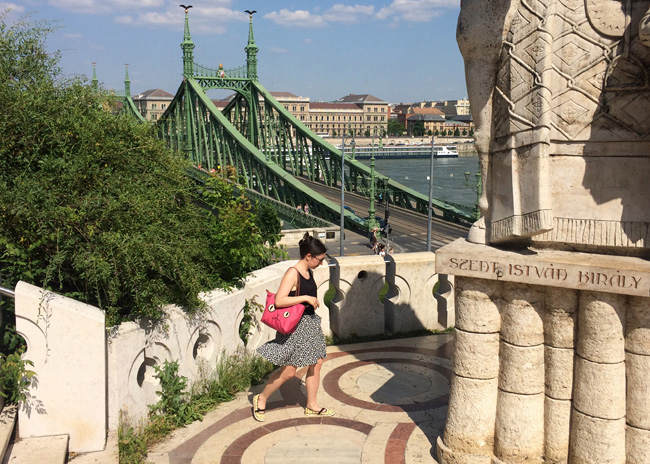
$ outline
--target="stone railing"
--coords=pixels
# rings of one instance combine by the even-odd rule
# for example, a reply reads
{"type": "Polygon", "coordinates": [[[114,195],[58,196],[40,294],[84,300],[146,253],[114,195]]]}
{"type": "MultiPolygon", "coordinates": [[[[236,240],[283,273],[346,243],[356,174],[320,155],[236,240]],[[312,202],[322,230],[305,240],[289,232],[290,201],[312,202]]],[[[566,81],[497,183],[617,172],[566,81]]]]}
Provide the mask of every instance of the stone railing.
{"type": "MultiPolygon", "coordinates": [[[[198,378],[203,366],[215,366],[219,357],[244,347],[238,334],[246,302],[254,299],[257,303],[264,304],[267,289],[275,292],[284,273],[294,262],[286,261],[257,271],[248,278],[243,288],[230,292],[214,291],[202,296],[209,310],[194,318],[189,318],[179,308],[169,307],[165,327],[131,322],[106,330],[103,311],[22,282],[15,287],[17,330],[26,340],[28,347],[25,357],[33,361],[38,377],[19,413],[20,437],[70,434],[70,451],[81,452],[101,450],[105,445],[106,430],[116,430],[121,410],[133,420],[145,419],[150,404],[157,402],[157,381],[154,377],[154,366],[169,360],[179,361],[179,373],[192,381],[198,378]]],[[[337,290],[328,310],[319,310],[325,334],[346,337],[410,331],[424,328],[441,329],[454,325],[453,286],[448,277],[435,274],[435,255],[431,253],[395,254],[385,260],[378,256],[343,257],[317,269],[314,274],[321,302],[332,285],[337,290]],[[381,302],[379,294],[387,282],[388,292],[381,302]]],[[[246,349],[251,351],[274,336],[275,332],[256,321],[246,349]]]]}

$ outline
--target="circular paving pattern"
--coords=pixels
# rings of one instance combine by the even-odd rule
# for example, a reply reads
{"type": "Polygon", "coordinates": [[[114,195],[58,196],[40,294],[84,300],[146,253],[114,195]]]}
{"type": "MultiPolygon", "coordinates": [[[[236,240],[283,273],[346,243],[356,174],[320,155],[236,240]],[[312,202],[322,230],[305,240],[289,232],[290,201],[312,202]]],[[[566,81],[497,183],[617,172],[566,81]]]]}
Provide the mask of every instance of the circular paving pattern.
{"type": "Polygon", "coordinates": [[[170,441],[166,449],[157,449],[164,458],[153,463],[186,464],[278,464],[309,463],[339,464],[376,463],[405,464],[436,463],[432,456],[435,440],[444,427],[450,380],[451,334],[393,341],[388,347],[374,342],[371,347],[338,352],[331,349],[323,365],[321,375],[322,386],[318,398],[319,404],[336,410],[335,417],[305,417],[304,367],[268,400],[266,422],[260,423],[252,419],[250,399],[261,390],[262,386],[237,399],[227,412],[189,436],[170,441]]]}

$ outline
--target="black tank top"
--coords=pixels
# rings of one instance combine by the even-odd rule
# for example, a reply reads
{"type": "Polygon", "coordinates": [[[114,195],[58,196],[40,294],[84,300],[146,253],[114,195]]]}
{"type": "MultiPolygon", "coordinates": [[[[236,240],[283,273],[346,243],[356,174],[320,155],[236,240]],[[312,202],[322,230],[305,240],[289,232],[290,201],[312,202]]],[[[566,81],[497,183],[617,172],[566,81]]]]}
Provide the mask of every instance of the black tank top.
{"type": "MultiPolygon", "coordinates": [[[[300,291],[299,295],[307,295],[317,297],[317,287],[311,270],[308,270],[309,274],[309,279],[304,278],[300,272],[296,269],[298,276],[300,280],[300,291]]],[[[305,305],[305,309],[303,314],[315,314],[314,308],[311,304],[303,303],[305,305]]],[[[288,296],[296,296],[295,291],[290,291],[288,296]]]]}

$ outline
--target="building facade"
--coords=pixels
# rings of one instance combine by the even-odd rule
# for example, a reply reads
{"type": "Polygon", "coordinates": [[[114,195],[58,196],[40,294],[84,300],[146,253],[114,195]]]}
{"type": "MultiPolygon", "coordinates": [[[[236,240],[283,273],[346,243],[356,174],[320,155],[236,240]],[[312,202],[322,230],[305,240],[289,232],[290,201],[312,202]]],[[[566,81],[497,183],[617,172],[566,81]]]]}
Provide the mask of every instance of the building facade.
{"type": "Polygon", "coordinates": [[[138,110],[145,119],[154,121],[158,120],[165,111],[175,96],[161,89],[152,89],[132,97],[132,99],[138,110]]]}

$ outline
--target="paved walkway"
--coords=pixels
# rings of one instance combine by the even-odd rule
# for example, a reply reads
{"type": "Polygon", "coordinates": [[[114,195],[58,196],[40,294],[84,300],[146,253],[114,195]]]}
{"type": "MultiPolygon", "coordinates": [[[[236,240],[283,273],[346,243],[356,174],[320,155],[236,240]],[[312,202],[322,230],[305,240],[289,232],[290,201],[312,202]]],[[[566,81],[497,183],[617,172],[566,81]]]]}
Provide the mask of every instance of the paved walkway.
{"type": "Polygon", "coordinates": [[[452,334],[443,334],[423,337],[330,347],[322,371],[318,401],[322,405],[336,410],[336,416],[327,418],[304,417],[306,399],[304,383],[305,368],[299,370],[296,376],[271,397],[267,406],[266,423],[256,422],[252,416],[252,398],[264,385],[257,386],[209,414],[204,419],[176,432],[168,439],[150,452],[148,462],[156,464],[290,464],[297,463],[358,464],[395,464],[436,463],[433,457],[435,440],[442,434],[446,417],[451,372],[452,334]]]}

